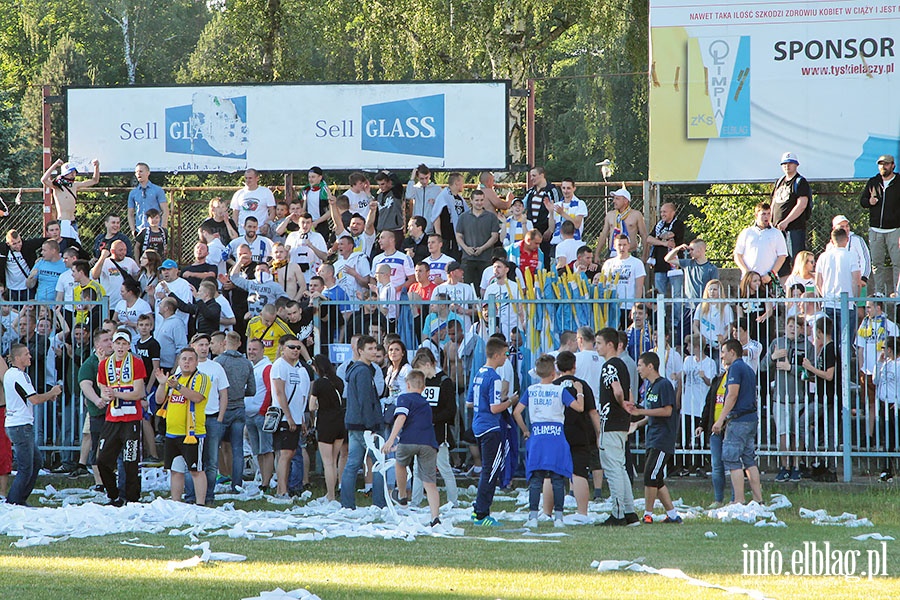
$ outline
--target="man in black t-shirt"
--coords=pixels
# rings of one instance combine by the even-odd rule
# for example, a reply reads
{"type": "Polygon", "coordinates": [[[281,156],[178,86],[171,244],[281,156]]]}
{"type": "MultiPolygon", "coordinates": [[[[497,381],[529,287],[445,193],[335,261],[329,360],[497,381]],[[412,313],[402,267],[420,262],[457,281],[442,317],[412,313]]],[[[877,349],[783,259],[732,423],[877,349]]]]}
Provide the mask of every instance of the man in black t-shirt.
{"type": "Polygon", "coordinates": [[[527,218],[542,235],[541,249],[544,255],[544,268],[549,269],[552,258],[555,254],[551,244],[551,240],[554,229],[550,222],[548,207],[562,201],[563,197],[559,188],[553,184],[547,181],[544,167],[536,166],[529,171],[529,182],[531,186],[526,192],[523,200],[527,218]]]}
{"type": "Polygon", "coordinates": [[[152,464],[157,463],[154,425],[157,406],[155,397],[156,387],[156,382],[153,374],[160,365],[160,356],[161,348],[159,343],[153,336],[153,314],[145,314],[138,318],[137,329],[140,338],[133,344],[135,356],[139,356],[144,364],[147,375],[145,379],[145,388],[147,392],[148,410],[144,412],[144,419],[142,424],[144,457],[144,464],[152,464]]]}
{"type": "Polygon", "coordinates": [[[807,180],[797,172],[799,161],[794,153],[787,152],[782,156],[781,165],[785,175],[776,182],[772,192],[772,224],[784,234],[787,246],[788,260],[785,260],[778,274],[782,276],[789,275],[792,269],[794,257],[801,251],[806,249],[806,226],[811,210],[810,204],[812,196],[811,189],[807,180]]]}
{"type": "MultiPolygon", "coordinates": [[[[576,514],[572,517],[579,523],[592,521],[587,515],[589,496],[589,480],[592,474],[592,464],[599,460],[596,442],[600,426],[600,418],[593,393],[589,384],[575,376],[576,366],[576,355],[569,351],[561,351],[556,358],[557,370],[562,375],[552,383],[574,389],[579,382],[583,394],[584,408],[583,412],[577,412],[569,407],[565,408],[564,432],[570,447],[573,465],[572,490],[577,503],[576,514]]],[[[545,498],[550,498],[549,494],[545,494],[545,498]]],[[[572,390],[572,396],[577,395],[572,390]]]]}
{"type": "MultiPolygon", "coordinates": [[[[842,387],[842,371],[837,364],[836,347],[832,339],[833,323],[828,317],[822,317],[815,322],[814,343],[815,352],[814,363],[807,356],[803,360],[802,366],[811,376],[809,391],[810,406],[816,406],[816,414],[811,416],[810,426],[813,430],[813,447],[833,451],[838,449],[838,435],[842,413],[837,396],[842,387]]],[[[824,465],[825,459],[817,459],[818,465],[824,465]]]]}
{"type": "Polygon", "coordinates": [[[613,509],[609,518],[601,524],[611,526],[632,524],[639,522],[635,512],[633,493],[626,469],[626,443],[632,419],[625,408],[625,403],[634,400],[631,396],[631,383],[627,366],[618,356],[618,331],[612,328],[603,328],[595,338],[598,343],[597,351],[606,361],[601,370],[599,408],[600,412],[601,430],[599,441],[601,463],[608,482],[613,509]]]}

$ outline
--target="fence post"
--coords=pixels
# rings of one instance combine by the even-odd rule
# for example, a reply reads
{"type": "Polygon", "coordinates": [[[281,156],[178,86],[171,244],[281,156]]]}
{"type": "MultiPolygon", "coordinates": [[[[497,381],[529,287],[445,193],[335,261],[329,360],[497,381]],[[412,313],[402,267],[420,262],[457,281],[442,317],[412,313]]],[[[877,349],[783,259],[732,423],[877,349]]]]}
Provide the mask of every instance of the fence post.
{"type": "Polygon", "coordinates": [[[318,298],[312,299],[312,304],[315,308],[313,316],[314,353],[315,356],[321,353],[321,337],[320,333],[321,325],[321,320],[319,306],[320,308],[320,302],[318,298]]]}
{"type": "Polygon", "coordinates": [[[488,299],[488,331],[489,335],[493,335],[496,330],[497,311],[496,300],[496,295],[491,295],[488,299]]]}
{"type": "Polygon", "coordinates": [[[666,327],[664,296],[659,293],[656,297],[656,322],[658,355],[660,355],[660,364],[659,373],[661,377],[666,377],[666,372],[665,357],[667,357],[665,350],[665,325],[666,327]]]}
{"type": "MultiPolygon", "coordinates": [[[[843,482],[850,482],[852,478],[851,447],[852,442],[850,416],[851,412],[850,403],[850,377],[845,374],[842,378],[842,388],[840,392],[842,400],[841,407],[842,412],[843,462],[843,482]]],[[[849,372],[851,335],[850,328],[850,306],[848,294],[844,291],[841,295],[841,346],[840,350],[841,354],[840,364],[836,368],[847,367],[849,372]]],[[[855,303],[852,310],[856,310],[855,303]]]]}

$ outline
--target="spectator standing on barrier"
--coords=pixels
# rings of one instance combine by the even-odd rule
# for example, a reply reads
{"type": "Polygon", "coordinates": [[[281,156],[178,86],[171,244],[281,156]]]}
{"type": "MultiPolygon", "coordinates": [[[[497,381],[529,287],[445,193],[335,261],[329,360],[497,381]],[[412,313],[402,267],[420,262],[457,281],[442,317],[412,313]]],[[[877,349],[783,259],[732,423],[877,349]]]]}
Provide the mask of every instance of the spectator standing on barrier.
{"type": "Polygon", "coordinates": [[[631,420],[626,408],[626,402],[633,402],[630,377],[624,362],[618,357],[619,335],[615,329],[607,327],[598,332],[598,352],[605,360],[601,373],[601,385],[598,405],[600,413],[601,430],[598,442],[601,464],[609,485],[610,497],[613,506],[609,518],[601,524],[608,526],[622,526],[640,522],[635,512],[632,486],[626,470],[626,446],[631,420]]]}
{"type": "Polygon", "coordinates": [[[97,461],[100,475],[111,506],[123,506],[125,502],[136,502],[140,501],[141,483],[139,468],[141,423],[143,419],[143,406],[146,402],[145,387],[144,383],[147,376],[143,360],[131,353],[131,336],[126,330],[119,330],[113,336],[113,354],[99,364],[97,380],[101,389],[101,396],[107,405],[106,421],[101,432],[97,461]],[[116,478],[117,462],[121,452],[124,463],[125,479],[124,485],[125,495],[124,499],[120,497],[116,478]]]}
{"type": "MultiPolygon", "coordinates": [[[[649,256],[646,264],[652,268],[654,279],[654,288],[657,294],[667,298],[681,296],[681,269],[673,267],[667,259],[669,252],[676,248],[684,247],[685,226],[683,222],[676,217],[676,208],[674,204],[666,202],[660,206],[660,218],[653,231],[647,238],[647,243],[650,247],[649,256]]],[[[678,261],[678,250],[672,258],[678,261]]],[[[676,315],[676,325],[680,320],[680,316],[676,315]]]]}
{"type": "Polygon", "coordinates": [[[758,467],[756,460],[756,437],[758,425],[757,388],[757,378],[755,373],[742,359],[743,350],[739,341],[734,339],[728,339],[722,347],[722,362],[728,370],[726,381],[727,390],[722,411],[712,427],[712,434],[723,435],[722,456],[725,470],[730,473],[735,503],[744,504],[744,477],[745,471],[749,482],[753,500],[761,504],[763,500],[758,467]]]}
{"type": "Polygon", "coordinates": [[[628,314],[633,306],[635,299],[644,298],[644,282],[646,273],[644,263],[630,254],[630,242],[627,234],[619,234],[615,240],[616,254],[603,263],[602,272],[607,281],[615,286],[616,296],[621,302],[619,321],[619,329],[625,329],[629,323],[628,314]]]}
{"type": "MultiPolygon", "coordinates": [[[[841,344],[842,327],[841,294],[846,293],[851,299],[858,297],[861,283],[860,268],[854,256],[848,251],[847,246],[849,239],[847,232],[842,229],[832,230],[831,237],[833,246],[819,257],[816,266],[816,288],[818,293],[824,300],[824,309],[826,314],[834,323],[836,328],[834,336],[837,345],[841,344]]],[[[857,315],[855,307],[851,302],[848,313],[849,329],[851,335],[856,331],[857,315]]]]}
{"type": "Polygon", "coordinates": [[[900,183],[896,180],[894,156],[885,154],[879,157],[877,162],[879,173],[868,180],[860,195],[859,204],[869,212],[869,244],[876,285],[870,291],[874,293],[890,294],[894,291],[897,280],[895,269],[900,269],[900,213],[900,183]],[[889,257],[892,268],[885,266],[889,257]]]}
{"type": "Polygon", "coordinates": [[[442,237],[446,243],[446,252],[451,256],[457,259],[462,258],[462,252],[455,233],[459,217],[466,211],[467,206],[461,194],[463,189],[464,181],[462,174],[455,172],[448,176],[448,185],[436,198],[432,212],[431,221],[434,232],[442,237]]]}
{"type": "Polygon", "coordinates": [[[812,192],[807,179],[798,173],[799,160],[793,152],[785,152],[781,159],[781,165],[784,175],[775,184],[771,195],[772,221],[775,227],[785,235],[788,258],[776,272],[780,277],[789,274],[794,260],[798,253],[806,249],[807,223],[812,213],[812,192]]]}
{"type": "Polygon", "coordinates": [[[98,159],[93,159],[90,163],[93,169],[93,174],[91,179],[79,182],[75,180],[78,172],[74,164],[64,162],[58,158],[41,177],[41,183],[44,188],[50,188],[54,199],[54,207],[64,236],[80,241],[76,219],[76,201],[79,190],[98,184],[100,177],[100,165],[98,159]],[[52,178],[52,173],[56,168],[60,168],[59,176],[52,178]]]}
{"type": "Polygon", "coordinates": [[[7,291],[6,299],[15,302],[21,302],[30,299],[31,294],[27,283],[29,274],[34,266],[35,256],[44,241],[40,238],[35,238],[25,242],[16,229],[10,229],[6,234],[4,243],[0,245],[0,293],[7,291]]]}
{"type": "Polygon", "coordinates": [[[164,230],[168,225],[168,204],[165,192],[162,188],[149,180],[150,168],[146,163],[140,162],[135,165],[134,174],[138,184],[129,193],[127,201],[127,217],[131,236],[136,239],[139,232],[149,226],[148,211],[153,210],[158,211],[160,216],[160,225],[164,230]]]}
{"type": "Polygon", "coordinates": [[[121,293],[121,287],[124,281],[129,280],[137,281],[140,269],[136,262],[126,255],[126,245],[120,240],[115,240],[109,247],[102,250],[91,271],[91,277],[99,282],[109,297],[110,307],[114,309],[122,298],[121,293]]]}
{"type": "Polygon", "coordinates": [[[618,252],[615,244],[618,237],[622,235],[626,236],[629,241],[628,253],[636,252],[638,245],[638,236],[644,245],[644,254],[650,249],[646,241],[648,237],[645,220],[641,211],[630,208],[631,195],[624,186],[620,189],[611,192],[610,198],[614,208],[606,214],[602,231],[598,239],[595,257],[598,263],[603,260],[602,249],[608,249],[610,258],[618,256],[618,252]]]}
{"type": "Polygon", "coordinates": [[[240,236],[237,225],[228,213],[229,209],[229,204],[219,197],[215,197],[209,201],[209,217],[201,223],[200,228],[210,231],[212,233],[217,233],[222,243],[226,246],[231,240],[240,236]]]}
{"type": "Polygon", "coordinates": [[[462,250],[462,262],[465,275],[465,281],[472,284],[479,282],[483,270],[488,266],[492,248],[499,242],[499,223],[495,214],[485,210],[484,205],[485,201],[484,192],[480,190],[474,190],[470,196],[471,210],[459,215],[455,230],[455,234],[458,247],[462,250]]]}
{"type": "Polygon", "coordinates": [[[60,276],[67,268],[60,254],[59,244],[51,239],[43,243],[41,247],[42,258],[36,262],[27,279],[28,288],[36,288],[34,297],[36,301],[49,302],[54,301],[56,296],[56,287],[60,276]]]}
{"type": "Polygon", "coordinates": [[[6,414],[5,425],[6,433],[14,448],[16,475],[6,497],[6,503],[27,506],[27,500],[34,488],[42,463],[41,455],[35,439],[33,406],[59,398],[63,390],[57,384],[45,393],[38,394],[35,389],[27,372],[31,364],[31,353],[25,345],[14,344],[10,351],[11,367],[3,374],[4,393],[6,401],[6,414]]]}
{"type": "Polygon", "coordinates": [[[112,214],[108,214],[104,220],[105,232],[97,235],[93,244],[93,256],[99,260],[103,249],[110,250],[113,243],[118,240],[124,243],[126,247],[125,256],[129,257],[133,256],[133,248],[131,240],[124,234],[120,232],[121,224],[121,219],[118,215],[112,214]]]}
{"type": "Polygon", "coordinates": [[[554,229],[550,221],[550,211],[547,206],[553,206],[562,201],[563,197],[559,188],[553,184],[547,181],[545,170],[542,166],[535,166],[529,172],[528,180],[530,186],[526,192],[523,199],[526,217],[542,235],[541,249],[545,259],[544,268],[549,269],[551,257],[554,255],[551,241],[554,229]]]}
{"type": "Polygon", "coordinates": [[[237,217],[238,230],[241,235],[245,235],[246,229],[245,225],[247,218],[251,216],[255,218],[261,234],[265,235],[268,231],[266,223],[275,219],[275,201],[273,193],[266,187],[259,185],[259,172],[252,168],[248,168],[244,174],[244,186],[235,192],[229,206],[237,217]]]}
{"type": "MultiPolygon", "coordinates": [[[[375,381],[376,371],[381,369],[373,365],[377,352],[377,341],[366,334],[358,338],[356,346],[359,356],[346,367],[346,402],[345,425],[347,430],[348,456],[341,478],[340,499],[342,507],[356,509],[356,488],[357,474],[363,466],[367,452],[365,437],[366,432],[379,433],[384,426],[375,381]]],[[[372,497],[374,506],[385,507],[385,503],[383,477],[381,471],[375,470],[373,474],[372,497]]]]}
{"type": "Polygon", "coordinates": [[[771,226],[771,206],[767,203],[758,203],[755,208],[755,221],[753,225],[742,230],[737,237],[734,253],[734,260],[740,269],[742,277],[751,271],[760,274],[762,283],[768,286],[772,281],[772,275],[778,273],[787,258],[787,247],[783,233],[778,229],[771,226]]]}
{"type": "Polygon", "coordinates": [[[900,330],[897,325],[884,314],[885,303],[883,297],[876,297],[866,301],[866,314],[856,332],[855,342],[857,359],[856,363],[859,371],[860,397],[860,402],[866,405],[866,418],[869,449],[877,448],[875,437],[876,411],[876,386],[874,380],[879,361],[887,339],[900,335],[900,330]]]}
{"type": "Polygon", "coordinates": [[[410,201],[407,213],[413,217],[422,216],[427,222],[426,230],[430,233],[433,229],[433,210],[436,199],[442,191],[441,187],[431,181],[431,171],[424,163],[413,169],[406,187],[405,199],[410,201]]]}
{"type": "Polygon", "coordinates": [[[802,365],[803,359],[814,354],[813,348],[809,343],[802,329],[798,328],[796,317],[792,316],[786,319],[784,335],[773,340],[766,352],[766,357],[761,366],[766,375],[763,381],[767,383],[770,377],[774,382],[773,405],[779,452],[785,453],[780,457],[781,468],[775,478],[775,482],[800,481],[799,456],[788,456],[789,451],[803,451],[807,436],[804,414],[806,406],[806,391],[808,375],[803,370],[802,365]]]}

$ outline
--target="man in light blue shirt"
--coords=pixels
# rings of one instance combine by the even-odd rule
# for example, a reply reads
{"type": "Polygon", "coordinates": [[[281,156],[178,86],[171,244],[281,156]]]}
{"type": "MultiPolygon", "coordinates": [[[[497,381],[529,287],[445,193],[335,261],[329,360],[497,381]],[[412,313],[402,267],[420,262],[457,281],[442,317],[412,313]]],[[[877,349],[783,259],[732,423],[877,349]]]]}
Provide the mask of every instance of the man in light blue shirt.
{"type": "Polygon", "coordinates": [[[160,211],[161,215],[160,227],[167,229],[168,215],[168,206],[166,194],[161,187],[149,181],[150,170],[148,164],[140,162],[135,166],[135,174],[138,184],[128,195],[128,211],[127,216],[132,238],[136,237],[137,232],[148,226],[146,212],[152,208],[160,211]]]}

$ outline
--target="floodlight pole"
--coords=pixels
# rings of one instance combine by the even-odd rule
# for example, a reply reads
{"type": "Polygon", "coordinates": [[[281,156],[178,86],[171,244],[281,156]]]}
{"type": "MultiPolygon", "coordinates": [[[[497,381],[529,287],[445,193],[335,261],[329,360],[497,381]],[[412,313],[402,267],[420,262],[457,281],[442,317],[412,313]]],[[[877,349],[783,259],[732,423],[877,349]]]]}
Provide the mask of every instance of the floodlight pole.
{"type": "MultiPolygon", "coordinates": [[[[42,157],[43,171],[46,172],[50,167],[52,163],[51,134],[51,89],[49,85],[42,85],[42,157]]],[[[43,201],[43,229],[45,236],[47,225],[51,219],[52,204],[52,194],[51,189],[47,187],[43,187],[42,195],[43,201]]]]}

